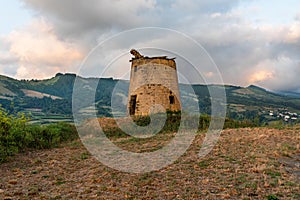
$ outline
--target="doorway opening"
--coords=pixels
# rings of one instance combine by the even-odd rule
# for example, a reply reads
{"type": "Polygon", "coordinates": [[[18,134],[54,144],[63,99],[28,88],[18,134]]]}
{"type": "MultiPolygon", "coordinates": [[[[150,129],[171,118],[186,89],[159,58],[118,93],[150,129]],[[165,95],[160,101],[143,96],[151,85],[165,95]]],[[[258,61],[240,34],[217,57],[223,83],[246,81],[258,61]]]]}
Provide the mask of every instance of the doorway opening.
{"type": "Polygon", "coordinates": [[[137,95],[131,95],[130,100],[130,104],[128,105],[130,105],[129,109],[129,113],[130,115],[134,115],[135,113],[136,107],[136,103],[137,95]]]}
{"type": "Polygon", "coordinates": [[[175,104],[175,100],[174,96],[169,96],[169,100],[170,104],[175,104]]]}

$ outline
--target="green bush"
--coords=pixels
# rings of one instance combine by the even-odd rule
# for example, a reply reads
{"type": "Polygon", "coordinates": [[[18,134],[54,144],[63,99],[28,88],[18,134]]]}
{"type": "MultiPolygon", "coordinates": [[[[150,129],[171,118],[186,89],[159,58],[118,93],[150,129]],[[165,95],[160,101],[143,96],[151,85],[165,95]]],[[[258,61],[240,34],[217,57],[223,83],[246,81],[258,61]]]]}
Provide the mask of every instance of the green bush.
{"type": "Polygon", "coordinates": [[[16,153],[24,151],[31,148],[38,149],[42,149],[54,147],[58,146],[60,143],[78,138],[75,127],[73,125],[65,123],[49,124],[51,125],[44,126],[28,125],[28,118],[23,114],[17,114],[16,116],[10,115],[3,109],[0,106],[0,163],[6,161],[8,157],[13,155],[16,153]]]}
{"type": "Polygon", "coordinates": [[[57,147],[60,143],[73,140],[79,137],[76,133],[76,130],[74,126],[63,122],[59,122],[61,123],[47,125],[45,126],[37,126],[32,125],[27,127],[27,131],[31,137],[31,139],[29,143],[28,144],[28,148],[44,149],[47,148],[57,147]]]}
{"type": "MultiPolygon", "coordinates": [[[[187,130],[196,126],[198,122],[198,130],[207,130],[210,126],[211,120],[211,116],[207,115],[200,115],[197,123],[197,116],[190,116],[183,114],[179,112],[167,112],[167,117],[165,120],[165,116],[160,114],[153,114],[156,116],[134,116],[133,121],[139,126],[148,126],[151,122],[151,117],[156,120],[166,121],[163,127],[159,132],[160,133],[173,132],[177,132],[180,127],[187,130]]],[[[223,129],[230,128],[234,128],[255,127],[260,125],[253,121],[247,120],[234,120],[229,118],[225,118],[223,129]]],[[[107,137],[125,137],[127,136],[117,125],[112,127],[107,127],[103,129],[107,137]]],[[[222,128],[217,126],[216,128],[222,128]]],[[[218,120],[218,118],[213,119],[218,120]]],[[[222,120],[221,117],[219,120],[222,120]]],[[[217,124],[219,123],[214,123],[217,124]]],[[[213,128],[215,127],[210,127],[213,128]]]]}
{"type": "Polygon", "coordinates": [[[21,114],[19,114],[15,117],[11,115],[8,114],[4,109],[0,108],[0,162],[2,162],[6,160],[8,156],[10,156],[24,148],[24,145],[26,145],[26,138],[27,140],[25,129],[26,125],[25,125],[27,120],[25,116],[21,114]]]}
{"type": "Polygon", "coordinates": [[[199,119],[199,130],[204,130],[208,129],[210,124],[211,118],[210,116],[205,114],[206,115],[201,115],[199,119]]]}
{"type": "Polygon", "coordinates": [[[224,124],[224,129],[229,128],[239,128],[252,127],[256,127],[260,126],[259,123],[255,122],[256,121],[244,120],[233,120],[235,119],[226,118],[224,124]]]}
{"type": "Polygon", "coordinates": [[[180,112],[172,112],[168,111],[167,113],[166,120],[164,114],[157,113],[159,114],[154,114],[150,117],[151,116],[140,116],[134,117],[133,121],[139,126],[146,126],[150,124],[151,122],[151,117],[156,121],[164,120],[166,121],[163,128],[162,128],[161,132],[174,132],[178,131],[180,124],[181,119],[181,115],[180,112]]]}
{"type": "Polygon", "coordinates": [[[279,200],[279,199],[276,195],[272,194],[267,196],[267,200],[279,200]]]}

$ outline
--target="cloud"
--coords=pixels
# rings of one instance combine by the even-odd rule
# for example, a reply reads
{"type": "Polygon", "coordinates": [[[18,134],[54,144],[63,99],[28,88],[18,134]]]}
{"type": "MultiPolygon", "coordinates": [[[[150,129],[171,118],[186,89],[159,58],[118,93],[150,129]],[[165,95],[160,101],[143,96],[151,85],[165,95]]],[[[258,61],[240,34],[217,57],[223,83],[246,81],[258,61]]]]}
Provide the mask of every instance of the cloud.
{"type": "Polygon", "coordinates": [[[239,1],[237,0],[215,0],[207,1],[187,0],[175,0],[177,1],[172,1],[171,6],[171,7],[184,12],[188,12],[193,14],[198,13],[214,13],[218,12],[225,13],[229,11],[235,6],[237,5],[239,1]]]}
{"type": "Polygon", "coordinates": [[[295,17],[296,22],[297,21],[300,21],[300,13],[297,13],[295,17]]]}
{"type": "Polygon", "coordinates": [[[257,71],[250,75],[249,79],[249,83],[257,83],[269,80],[274,78],[274,74],[273,72],[261,70],[262,71],[257,71]]]}
{"type": "Polygon", "coordinates": [[[144,13],[147,13],[155,7],[155,1],[151,0],[124,0],[120,1],[100,0],[90,0],[88,3],[83,0],[79,0],[75,2],[72,0],[42,0],[44,1],[36,0],[24,0],[25,4],[30,8],[34,9],[38,15],[45,17],[55,25],[54,27],[58,35],[62,37],[72,37],[77,38],[86,35],[103,33],[109,30],[114,29],[120,30],[142,25],[144,21],[150,21],[144,13]]]}
{"type": "Polygon", "coordinates": [[[5,37],[0,37],[0,74],[3,75],[12,76],[16,74],[17,65],[18,61],[18,58],[10,53],[9,50],[10,44],[6,39],[5,37]]]}
{"type": "Polygon", "coordinates": [[[286,38],[285,36],[285,41],[288,43],[299,43],[300,41],[300,21],[296,22],[293,22],[295,23],[291,24],[287,31],[286,38]]]}
{"type": "Polygon", "coordinates": [[[276,59],[268,59],[261,62],[257,65],[250,71],[251,75],[248,80],[249,83],[258,85],[263,86],[267,88],[272,90],[289,91],[295,91],[299,90],[300,86],[300,82],[296,80],[299,78],[300,71],[300,61],[295,61],[291,58],[282,56],[276,59]]]}
{"type": "MultiPolygon", "coordinates": [[[[58,70],[63,71],[74,70],[80,61],[98,43],[121,31],[133,28],[148,26],[156,26],[174,29],[191,36],[205,48],[218,66],[226,84],[242,85],[255,84],[274,90],[297,90],[298,85],[300,52],[300,24],[299,15],[293,15],[294,21],[283,24],[256,23],[253,19],[260,8],[259,4],[251,3],[247,8],[245,1],[233,0],[213,0],[209,1],[185,0],[166,1],[148,0],[127,0],[117,1],[101,0],[79,1],[67,0],[62,1],[56,0],[23,0],[27,8],[31,9],[35,15],[36,21],[30,25],[14,32],[9,35],[9,55],[0,50],[0,65],[8,63],[15,68],[18,77],[48,77],[58,70]],[[289,80],[284,82],[284,78],[289,80]]],[[[119,41],[105,50],[105,55],[101,55],[101,59],[96,58],[90,62],[90,67],[85,75],[89,75],[105,68],[105,61],[116,55],[128,53],[115,62],[112,70],[108,71],[111,76],[120,77],[125,74],[129,67],[128,58],[130,48],[141,47],[141,45],[150,46],[157,44],[164,44],[167,48],[177,46],[182,51],[194,55],[192,51],[182,43],[168,35],[164,35],[160,39],[154,40],[150,36],[143,41],[139,39],[143,36],[133,35],[127,40],[119,41]],[[134,42],[128,44],[129,40],[134,42]]],[[[200,68],[204,76],[211,81],[214,81],[215,73],[207,67],[200,68]]],[[[205,66],[205,61],[199,64],[205,66]]]]}
{"type": "Polygon", "coordinates": [[[16,76],[18,78],[43,78],[51,76],[57,72],[65,70],[70,70],[74,71],[76,69],[76,65],[83,57],[82,53],[76,48],[76,45],[58,40],[55,34],[53,33],[51,25],[42,20],[36,20],[26,27],[22,29],[15,31],[11,32],[6,38],[6,42],[10,44],[9,49],[9,56],[13,58],[12,62],[17,63],[16,76]]]}
{"type": "Polygon", "coordinates": [[[214,13],[206,18],[210,23],[195,23],[189,28],[190,32],[207,50],[218,66],[221,72],[225,83],[230,84],[246,86],[252,84],[256,84],[269,89],[276,90],[291,90],[296,91],[300,86],[298,79],[300,75],[299,64],[300,57],[298,52],[300,52],[299,22],[293,22],[289,24],[275,25],[256,25],[246,20],[240,13],[233,9],[226,13],[214,13]]]}

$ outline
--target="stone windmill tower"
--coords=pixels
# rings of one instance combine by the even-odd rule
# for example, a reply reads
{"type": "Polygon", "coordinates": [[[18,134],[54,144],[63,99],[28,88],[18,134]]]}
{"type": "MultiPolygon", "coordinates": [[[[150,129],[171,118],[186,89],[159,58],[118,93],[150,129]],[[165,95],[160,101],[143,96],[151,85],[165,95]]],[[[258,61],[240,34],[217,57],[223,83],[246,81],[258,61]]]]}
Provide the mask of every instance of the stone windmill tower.
{"type": "Polygon", "coordinates": [[[180,95],[179,93],[177,72],[176,65],[174,58],[167,58],[167,56],[155,57],[147,57],[143,56],[137,51],[133,49],[129,52],[134,56],[131,61],[130,59],[131,65],[130,84],[129,90],[128,103],[128,114],[131,115],[143,115],[143,116],[155,113],[170,111],[180,111],[181,109],[180,95]]]}

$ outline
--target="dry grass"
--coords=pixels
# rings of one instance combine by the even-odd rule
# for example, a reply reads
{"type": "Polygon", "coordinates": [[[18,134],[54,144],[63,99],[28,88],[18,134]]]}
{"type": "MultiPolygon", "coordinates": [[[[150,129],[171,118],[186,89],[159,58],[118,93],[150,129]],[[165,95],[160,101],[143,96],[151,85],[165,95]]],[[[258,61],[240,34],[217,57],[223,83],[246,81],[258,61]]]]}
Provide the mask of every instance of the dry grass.
{"type": "Polygon", "coordinates": [[[48,97],[54,99],[52,100],[59,99],[63,99],[60,97],[56,96],[43,93],[31,90],[22,89],[22,90],[26,96],[39,98],[48,97]]]}
{"type": "MultiPolygon", "coordinates": [[[[13,160],[0,166],[0,199],[6,198],[17,199],[267,199],[267,196],[271,195],[280,199],[300,199],[300,189],[299,178],[296,174],[299,169],[296,164],[300,162],[295,156],[300,155],[300,127],[295,127],[282,130],[263,128],[224,130],[218,143],[210,154],[203,159],[199,159],[197,155],[204,137],[204,133],[199,133],[189,150],[177,161],[171,165],[158,171],[142,174],[132,174],[120,172],[104,166],[89,154],[79,141],[72,142],[60,148],[50,150],[30,152],[16,156],[13,160]],[[287,158],[291,163],[282,164],[287,158]]],[[[115,143],[123,148],[129,148],[134,151],[139,152],[152,150],[164,144],[173,134],[168,134],[164,137],[158,137],[154,140],[144,141],[133,140],[129,138],[115,139],[115,143]]]]}
{"type": "Polygon", "coordinates": [[[2,83],[0,83],[0,94],[5,95],[15,96],[15,94],[13,92],[6,88],[4,84],[2,83]]]}

